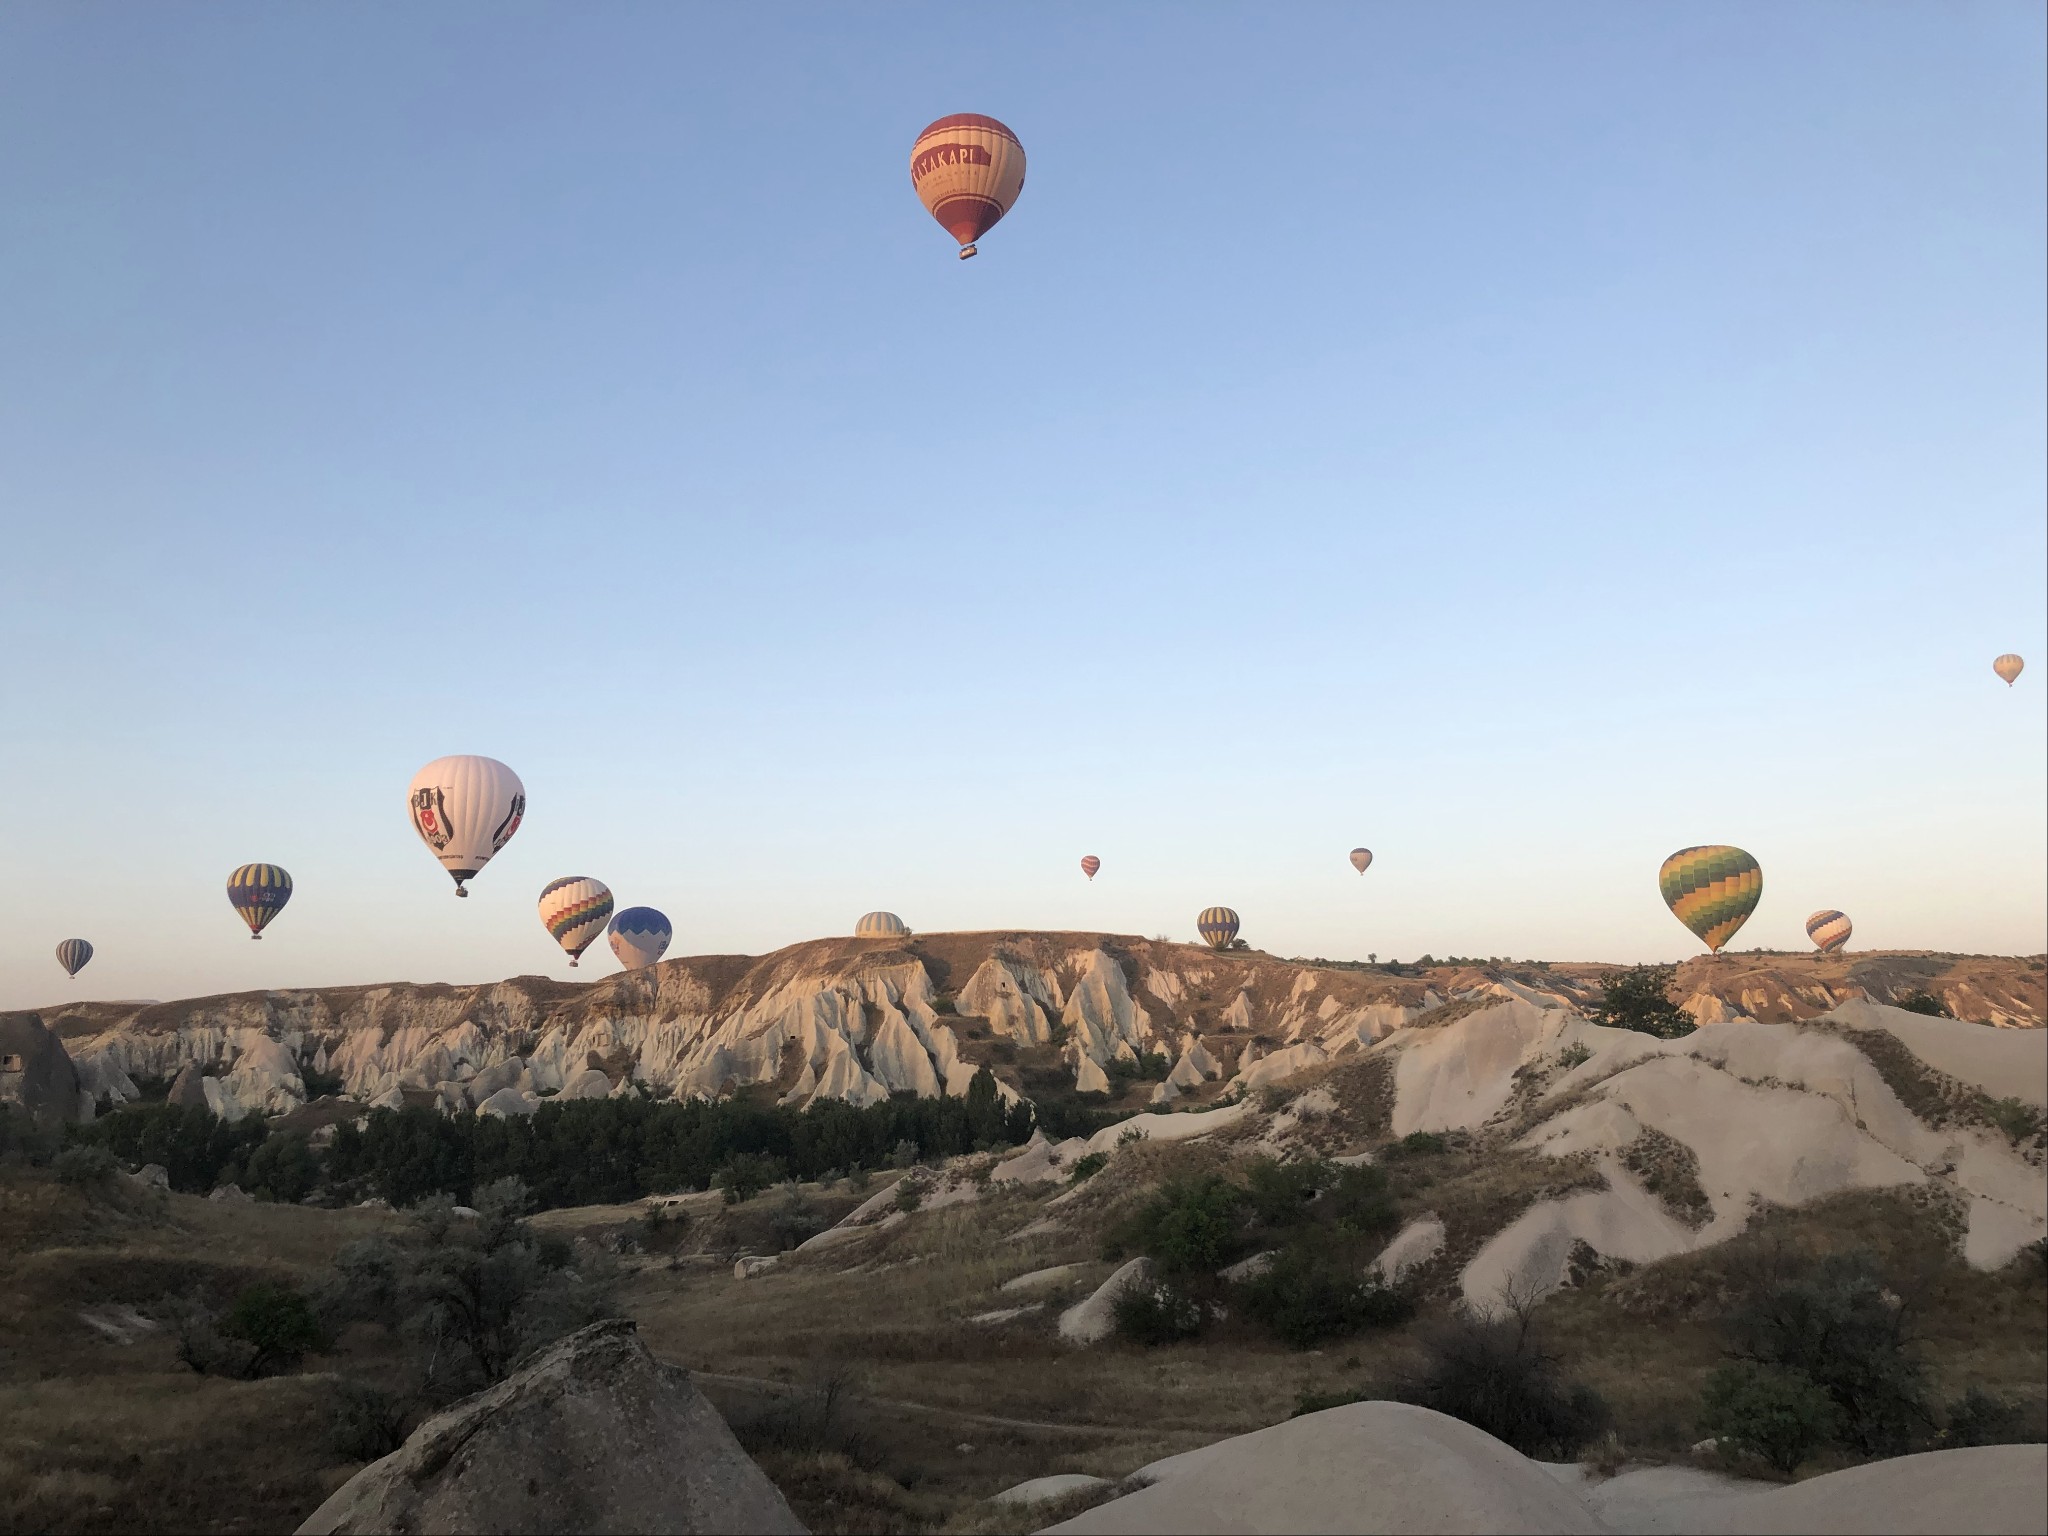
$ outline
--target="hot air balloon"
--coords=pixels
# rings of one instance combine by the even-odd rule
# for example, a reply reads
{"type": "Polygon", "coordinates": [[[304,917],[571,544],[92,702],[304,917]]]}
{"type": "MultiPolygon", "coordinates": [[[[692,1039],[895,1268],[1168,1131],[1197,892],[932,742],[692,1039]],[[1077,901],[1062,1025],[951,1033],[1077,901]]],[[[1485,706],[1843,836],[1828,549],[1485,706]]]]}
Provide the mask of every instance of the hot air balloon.
{"type": "Polygon", "coordinates": [[[1091,854],[1083,857],[1080,861],[1080,866],[1085,876],[1091,881],[1098,872],[1101,866],[1101,862],[1099,858],[1091,854]]]}
{"type": "Polygon", "coordinates": [[[1842,912],[1830,909],[1814,912],[1806,921],[1805,928],[1810,938],[1822,953],[1832,953],[1840,950],[1845,946],[1853,931],[1851,920],[1842,912]]]}
{"type": "Polygon", "coordinates": [[[2024,668],[2023,658],[2013,653],[2006,653],[1996,658],[1992,665],[1996,674],[2011,687],[2024,668]]]}
{"type": "Polygon", "coordinates": [[[855,936],[865,938],[899,938],[909,936],[911,931],[901,918],[892,913],[875,910],[864,915],[857,922],[855,936]]]}
{"type": "Polygon", "coordinates": [[[915,192],[933,217],[960,245],[959,257],[964,260],[977,254],[976,241],[998,222],[1014,204],[1025,181],[1025,152],[1015,135],[1001,122],[979,114],[963,113],[940,118],[926,127],[915,140],[910,167],[915,192]]]}
{"type": "Polygon", "coordinates": [[[92,958],[94,950],[90,942],[76,937],[62,942],[56,947],[56,957],[69,976],[74,977],[92,958]]]}
{"type": "Polygon", "coordinates": [[[439,758],[416,773],[408,791],[408,809],[415,830],[455,881],[457,896],[467,897],[464,882],[475,876],[517,831],[527,805],[520,778],[506,765],[488,757],[460,755],[439,758]]]}
{"type": "Polygon", "coordinates": [[[629,969],[651,966],[661,958],[672,938],[672,928],[665,915],[650,907],[632,907],[619,912],[609,921],[608,936],[610,946],[622,965],[629,969]]]}
{"type": "Polygon", "coordinates": [[[243,865],[232,872],[227,881],[227,895],[232,906],[250,928],[252,940],[260,940],[262,930],[288,902],[294,889],[291,878],[285,870],[275,865],[259,863],[243,865]]]}
{"type": "Polygon", "coordinates": [[[1202,939],[1213,949],[1221,950],[1227,948],[1237,936],[1239,929],[1239,916],[1234,910],[1220,906],[1213,906],[1202,911],[1198,918],[1198,931],[1202,939]]]}
{"type": "Polygon", "coordinates": [[[1363,847],[1353,848],[1349,856],[1349,861],[1358,872],[1363,875],[1372,862],[1373,856],[1369,849],[1363,847]]]}
{"type": "Polygon", "coordinates": [[[1717,954],[1745,922],[1760,900],[1762,889],[1761,869],[1756,860],[1742,849],[1725,845],[1705,845],[1685,848],[1667,858],[1660,869],[1659,884],[1664,900],[1678,919],[1717,954]]]}
{"type": "Polygon", "coordinates": [[[612,893],[602,882],[586,877],[566,877],[550,882],[540,893],[538,904],[539,915],[548,932],[568,954],[570,967],[576,967],[581,954],[606,928],[615,908],[612,893]]]}

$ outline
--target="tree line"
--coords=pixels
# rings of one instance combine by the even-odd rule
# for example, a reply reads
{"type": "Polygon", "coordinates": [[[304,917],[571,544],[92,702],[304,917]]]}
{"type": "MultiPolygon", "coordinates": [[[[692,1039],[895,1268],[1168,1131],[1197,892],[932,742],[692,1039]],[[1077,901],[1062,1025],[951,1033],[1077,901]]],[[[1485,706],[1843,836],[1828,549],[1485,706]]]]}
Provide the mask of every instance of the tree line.
{"type": "Polygon", "coordinates": [[[532,1116],[499,1117],[416,1108],[371,1110],[364,1121],[339,1123],[331,1144],[316,1150],[299,1132],[269,1130],[256,1115],[230,1125],[200,1106],[133,1104],[70,1130],[75,1140],[104,1147],[127,1163],[160,1163],[176,1190],[200,1194],[227,1182],[271,1199],[295,1201],[322,1190],[341,1200],[378,1196],[401,1208],[438,1194],[468,1205],[478,1189],[509,1177],[523,1181],[535,1208],[632,1201],[653,1193],[707,1189],[739,1158],[799,1180],[885,1167],[909,1154],[923,1161],[1023,1142],[1036,1123],[1030,1103],[1004,1104],[992,1074],[984,1067],[961,1097],[920,1098],[906,1093],[864,1108],[832,1099],[800,1110],[741,1096],[718,1100],[657,1101],[635,1097],[543,1103],[532,1116]]]}

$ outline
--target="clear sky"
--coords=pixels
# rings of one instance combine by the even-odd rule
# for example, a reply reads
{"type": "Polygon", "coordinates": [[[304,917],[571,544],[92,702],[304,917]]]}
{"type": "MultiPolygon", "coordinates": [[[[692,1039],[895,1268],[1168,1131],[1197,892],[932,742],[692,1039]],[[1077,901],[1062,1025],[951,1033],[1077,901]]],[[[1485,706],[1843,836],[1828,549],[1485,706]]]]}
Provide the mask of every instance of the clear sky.
{"type": "Polygon", "coordinates": [[[1765,900],[1736,944],[1802,948],[1810,910],[1848,910],[1859,946],[2040,951],[2048,837],[2044,7],[2025,3],[1140,5],[8,4],[0,20],[0,1005],[389,980],[572,974],[533,914],[547,879],[587,873],[675,920],[674,953],[762,952],[891,908],[916,928],[1097,928],[1190,938],[1201,906],[1234,905],[1252,944],[1283,954],[1674,959],[1697,948],[1657,899],[1656,866],[1680,845],[1734,841],[1763,861],[1765,900]],[[964,264],[909,188],[909,145],[928,119],[964,109],[1001,117],[1030,155],[1019,206],[964,264]],[[402,810],[414,769],[456,751],[511,762],[531,797],[525,826],[460,904],[402,810]],[[258,948],[226,905],[226,872],[251,859],[287,866],[298,893],[258,948]],[[51,956],[73,934],[99,947],[74,986],[51,956]],[[2031,667],[2009,691],[1988,664],[2010,649],[2031,667]]]}

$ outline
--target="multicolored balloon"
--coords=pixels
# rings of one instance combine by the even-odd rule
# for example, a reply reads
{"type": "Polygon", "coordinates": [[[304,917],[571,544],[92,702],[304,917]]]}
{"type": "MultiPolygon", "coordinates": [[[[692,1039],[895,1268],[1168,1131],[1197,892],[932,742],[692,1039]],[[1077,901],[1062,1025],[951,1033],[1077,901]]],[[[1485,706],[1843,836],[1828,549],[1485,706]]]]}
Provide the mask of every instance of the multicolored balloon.
{"type": "Polygon", "coordinates": [[[1013,207],[1025,180],[1025,153],[1017,137],[1001,121],[977,114],[964,113],[945,116],[929,124],[915,140],[910,167],[914,188],[923,205],[960,245],[959,257],[964,260],[977,254],[976,242],[1013,207]]]}
{"type": "Polygon", "coordinates": [[[538,901],[539,916],[548,932],[568,954],[570,967],[577,967],[580,956],[606,928],[614,910],[613,894],[602,882],[586,877],[565,877],[551,882],[543,888],[538,901]]]}
{"type": "Polygon", "coordinates": [[[281,911],[292,895],[293,883],[288,873],[281,867],[263,863],[240,866],[227,879],[227,896],[233,908],[250,928],[252,940],[260,940],[262,929],[281,911]]]}
{"type": "Polygon", "coordinates": [[[56,957],[69,976],[74,977],[92,959],[94,948],[90,942],[76,937],[62,942],[56,947],[56,957]]]}
{"type": "Polygon", "coordinates": [[[611,919],[608,930],[608,941],[619,962],[629,970],[653,965],[662,957],[672,937],[672,928],[665,915],[650,907],[632,907],[619,912],[611,919]]]}
{"type": "Polygon", "coordinates": [[[1359,874],[1363,875],[1373,861],[1373,855],[1369,849],[1363,847],[1353,848],[1349,856],[1349,861],[1359,874]]]}
{"type": "Polygon", "coordinates": [[[1091,882],[1101,867],[1101,862],[1099,858],[1091,854],[1083,857],[1080,861],[1080,867],[1085,875],[1091,882]]]}
{"type": "Polygon", "coordinates": [[[408,791],[408,811],[415,830],[456,883],[456,895],[467,897],[464,882],[474,877],[518,830],[527,804],[522,782],[508,766],[486,756],[459,755],[440,758],[423,767],[414,777],[408,791]]]}
{"type": "Polygon", "coordinates": [[[2024,668],[2023,658],[2014,653],[2006,653],[1996,658],[1992,665],[1996,674],[2011,687],[2024,668]]]}
{"type": "Polygon", "coordinates": [[[1663,898],[1676,917],[1714,952],[1718,953],[1743,925],[1759,903],[1762,891],[1762,872],[1756,860],[1743,849],[1727,845],[1703,845],[1683,849],[1667,858],[1660,869],[1659,884],[1663,898]]]}
{"type": "Polygon", "coordinates": [[[1838,952],[1845,946],[1853,931],[1851,920],[1842,912],[1830,909],[1814,912],[1806,921],[1805,928],[1809,937],[1822,953],[1838,952]]]}
{"type": "Polygon", "coordinates": [[[1239,931],[1239,916],[1234,910],[1219,905],[1202,910],[1197,921],[1198,931],[1203,941],[1216,950],[1226,949],[1235,939],[1239,931]]]}
{"type": "Polygon", "coordinates": [[[892,913],[875,910],[864,915],[857,922],[855,936],[863,938],[900,938],[909,936],[911,931],[901,918],[892,913]]]}

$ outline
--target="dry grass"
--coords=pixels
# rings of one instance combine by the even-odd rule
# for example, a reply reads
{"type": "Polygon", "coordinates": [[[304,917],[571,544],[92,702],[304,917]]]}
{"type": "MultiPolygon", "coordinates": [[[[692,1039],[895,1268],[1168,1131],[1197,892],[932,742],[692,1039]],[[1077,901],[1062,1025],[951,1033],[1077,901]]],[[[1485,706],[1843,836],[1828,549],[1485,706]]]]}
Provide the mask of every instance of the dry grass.
{"type": "Polygon", "coordinates": [[[1856,1048],[1871,1062],[1890,1089],[1916,1117],[1935,1128],[1952,1123],[1993,1129],[2005,1135],[2037,1164],[2048,1145],[2048,1123],[2040,1115],[2023,1113],[2017,1121],[2006,1116],[1986,1092],[1931,1068],[1891,1032],[1880,1029],[1843,1029],[1832,1032],[1856,1048]]]}
{"type": "Polygon", "coordinates": [[[1674,1218],[1697,1231],[1713,1220],[1713,1207],[1699,1180],[1699,1161],[1690,1147],[1647,1125],[1619,1154],[1621,1163],[1638,1178],[1674,1218]]]}

